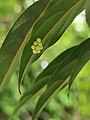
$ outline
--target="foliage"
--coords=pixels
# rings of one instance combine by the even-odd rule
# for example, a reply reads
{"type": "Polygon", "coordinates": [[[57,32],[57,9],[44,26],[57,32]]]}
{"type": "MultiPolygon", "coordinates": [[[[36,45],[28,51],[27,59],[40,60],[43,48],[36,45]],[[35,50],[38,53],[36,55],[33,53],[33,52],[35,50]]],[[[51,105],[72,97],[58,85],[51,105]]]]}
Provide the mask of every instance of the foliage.
{"type": "Polygon", "coordinates": [[[33,114],[32,120],[36,119],[39,115],[42,110],[55,94],[66,86],[68,86],[69,90],[74,80],[85,64],[89,61],[90,57],[90,50],[89,43],[90,45],[90,40],[89,38],[84,41],[79,45],[75,45],[75,46],[68,49],[63,52],[56,57],[37,77],[34,78],[29,87],[28,82],[27,85],[28,87],[24,93],[22,93],[20,89],[20,85],[24,76],[26,68],[30,67],[44,52],[45,50],[57,42],[61,37],[77,15],[84,9],[86,9],[86,19],[88,24],[90,25],[89,20],[89,0],[71,0],[73,1],[65,0],[39,0],[25,10],[21,15],[16,21],[10,30],[5,39],[0,49],[0,67],[3,69],[0,69],[0,90],[2,90],[9,82],[12,75],[16,69],[19,62],[19,73],[18,88],[20,93],[23,94],[18,105],[17,106],[12,116],[17,112],[19,108],[23,106],[28,100],[30,103],[35,96],[39,94],[39,92],[41,93],[40,97],[38,100],[35,110],[33,114]],[[32,44],[33,45],[37,38],[40,38],[43,46],[43,49],[38,53],[34,54],[31,48],[32,44]],[[42,94],[41,92],[42,89],[42,94]]]}

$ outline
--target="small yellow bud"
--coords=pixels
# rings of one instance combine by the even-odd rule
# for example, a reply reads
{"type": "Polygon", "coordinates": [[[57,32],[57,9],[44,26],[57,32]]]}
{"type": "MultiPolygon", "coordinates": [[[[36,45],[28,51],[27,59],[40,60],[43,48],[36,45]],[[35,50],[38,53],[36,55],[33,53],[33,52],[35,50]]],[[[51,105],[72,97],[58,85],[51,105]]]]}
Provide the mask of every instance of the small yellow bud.
{"type": "Polygon", "coordinates": [[[40,46],[42,46],[42,42],[41,42],[37,44],[39,45],[38,46],[42,47],[40,46]]]}
{"type": "Polygon", "coordinates": [[[39,38],[37,38],[37,42],[41,42],[41,39],[39,38]]]}
{"type": "Polygon", "coordinates": [[[36,41],[35,40],[34,45],[37,45],[39,43],[36,41]]]}
{"type": "Polygon", "coordinates": [[[43,47],[42,43],[41,38],[37,38],[36,41],[34,41],[33,45],[31,47],[33,54],[40,53],[43,48],[43,47]]]}
{"type": "Polygon", "coordinates": [[[37,53],[40,53],[40,50],[37,50],[37,53]]]}
{"type": "Polygon", "coordinates": [[[35,45],[33,45],[32,44],[31,49],[35,49],[35,45]]]}
{"type": "Polygon", "coordinates": [[[36,48],[35,50],[34,48],[33,53],[36,54],[37,52],[36,48]]]}
{"type": "Polygon", "coordinates": [[[40,47],[38,46],[36,46],[36,50],[40,50],[40,47]]]}
{"type": "Polygon", "coordinates": [[[43,47],[43,46],[41,46],[40,48],[42,51],[43,47]]]}

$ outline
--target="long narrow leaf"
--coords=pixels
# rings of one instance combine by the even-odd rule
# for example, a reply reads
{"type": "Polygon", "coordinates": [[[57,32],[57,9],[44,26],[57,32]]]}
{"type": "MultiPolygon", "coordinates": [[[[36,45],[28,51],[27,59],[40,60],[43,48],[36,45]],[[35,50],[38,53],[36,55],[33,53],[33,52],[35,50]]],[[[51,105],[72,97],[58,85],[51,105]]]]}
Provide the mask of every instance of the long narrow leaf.
{"type": "Polygon", "coordinates": [[[59,81],[56,82],[45,91],[41,96],[38,102],[35,110],[33,115],[32,120],[36,120],[34,119],[38,118],[39,115],[42,110],[51,99],[56,93],[62,89],[67,85],[67,81],[65,81],[61,86],[61,82],[59,81]]]}
{"type": "Polygon", "coordinates": [[[11,117],[12,119],[13,117],[17,112],[20,108],[28,102],[31,102],[33,98],[37,96],[40,91],[44,88],[47,83],[47,79],[43,78],[45,79],[42,79],[38,82],[30,87],[21,98],[20,101],[16,107],[11,117]]]}
{"type": "MultiPolygon", "coordinates": [[[[17,107],[14,112],[15,113],[26,103],[28,102],[26,101],[30,101],[44,86],[47,86],[47,84],[52,75],[55,71],[55,69],[59,68],[58,67],[62,62],[63,60],[64,62],[64,57],[66,60],[67,56],[69,56],[76,47],[77,46],[73,47],[65,51],[61,54],[49,64],[49,66],[36,78],[34,84],[33,82],[33,86],[32,84],[31,87],[25,92],[20,101],[17,107]]],[[[67,78],[68,77],[70,73],[69,71],[71,70],[68,71],[69,74],[68,75],[67,73],[65,78],[67,78]]],[[[59,77],[61,80],[60,76],[59,77]]]]}
{"type": "MultiPolygon", "coordinates": [[[[71,56],[72,52],[78,47],[76,46],[73,47],[63,52],[59,55],[48,65],[46,69],[42,70],[44,71],[40,73],[36,78],[34,84],[38,82],[40,80],[47,76],[48,78],[49,79],[50,79],[52,75],[56,73],[58,71],[58,67],[60,71],[60,67],[62,69],[63,68],[70,63],[70,59],[72,62],[71,56]]],[[[75,58],[77,57],[73,56],[73,60],[75,60],[75,58]]]]}
{"type": "Polygon", "coordinates": [[[23,74],[27,65],[32,63],[33,62],[43,53],[45,49],[49,47],[53,44],[60,38],[63,33],[67,28],[76,16],[81,9],[84,4],[85,4],[86,0],[82,0],[78,1],[79,0],[74,0],[70,1],[70,0],[65,1],[61,0],[52,0],[49,4],[45,12],[41,18],[37,21],[33,28],[31,36],[29,41],[25,47],[24,50],[21,60],[20,70],[19,75],[19,90],[20,88],[20,82],[22,79],[23,74]],[[31,45],[34,43],[31,41],[35,41],[38,37],[41,38],[43,45],[44,48],[43,49],[40,54],[33,55],[31,54],[32,50],[31,49],[31,45]]]}
{"type": "Polygon", "coordinates": [[[55,92],[56,94],[58,90],[58,88],[62,86],[62,84],[64,84],[66,79],[69,77],[70,77],[69,83],[69,87],[71,87],[73,81],[81,69],[87,62],[90,58],[90,39],[88,39],[86,40],[75,48],[69,56],[70,58],[67,57],[58,67],[54,73],[49,80],[49,82],[47,84],[47,88],[43,94],[41,95],[40,99],[39,99],[34,112],[32,120],[36,120],[34,119],[37,118],[40,113],[45,106],[46,106],[47,102],[51,99],[55,92]]]}
{"type": "Polygon", "coordinates": [[[30,36],[33,26],[36,22],[43,14],[48,2],[48,0],[46,0],[46,2],[43,1],[45,0],[39,1],[41,2],[38,2],[33,5],[26,10],[16,22],[8,34],[1,48],[0,49],[0,68],[3,68],[1,69],[0,70],[0,89],[6,85],[9,81],[18,63],[24,47],[26,44],[30,36]],[[38,8],[38,12],[37,10],[38,8]]]}
{"type": "MultiPolygon", "coordinates": [[[[26,91],[22,97],[20,102],[15,111],[16,112],[17,112],[19,108],[23,106],[27,101],[32,100],[33,97],[45,86],[47,86],[45,90],[45,91],[42,95],[40,98],[41,100],[45,99],[47,101],[42,101],[42,105],[36,105],[40,107],[37,108],[36,106],[36,109],[34,115],[37,116],[44,107],[48,101],[54,93],[52,93],[56,91],[53,91],[50,96],[50,93],[49,96],[44,96],[44,94],[45,93],[49,94],[48,93],[49,88],[53,86],[54,88],[54,85],[58,83],[60,85],[56,88],[58,89],[58,87],[62,86],[63,83],[64,85],[65,80],[72,76],[73,77],[74,76],[73,80],[74,80],[78,73],[85,64],[90,58],[90,49],[89,45],[90,43],[90,39],[89,39],[85,41],[79,45],[76,46],[69,49],[65,51],[61,54],[49,64],[47,68],[35,79],[35,81],[31,87],[32,88],[30,88],[26,91]],[[43,99],[42,97],[43,96],[45,97],[43,99]],[[73,76],[72,75],[73,73],[73,76]]],[[[69,84],[71,85],[70,82],[69,84]]]]}
{"type": "MultiPolygon", "coordinates": [[[[78,55],[76,64],[71,74],[71,76],[69,82],[69,90],[71,86],[73,82],[73,81],[76,77],[77,75],[83,67],[84,65],[85,67],[85,65],[90,59],[90,38],[86,40],[81,44],[77,47],[77,51],[76,52],[78,55]]],[[[75,55],[75,52],[74,53],[75,55]]]]}

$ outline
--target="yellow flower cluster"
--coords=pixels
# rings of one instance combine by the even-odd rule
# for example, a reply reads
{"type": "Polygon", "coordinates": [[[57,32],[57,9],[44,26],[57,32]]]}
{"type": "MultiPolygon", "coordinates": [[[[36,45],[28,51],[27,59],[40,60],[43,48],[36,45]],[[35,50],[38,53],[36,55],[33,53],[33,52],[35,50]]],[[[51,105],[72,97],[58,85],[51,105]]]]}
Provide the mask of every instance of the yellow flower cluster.
{"type": "Polygon", "coordinates": [[[43,47],[42,43],[41,38],[37,38],[36,41],[34,41],[33,45],[31,47],[32,51],[34,54],[39,53],[40,53],[43,48],[43,47]]]}

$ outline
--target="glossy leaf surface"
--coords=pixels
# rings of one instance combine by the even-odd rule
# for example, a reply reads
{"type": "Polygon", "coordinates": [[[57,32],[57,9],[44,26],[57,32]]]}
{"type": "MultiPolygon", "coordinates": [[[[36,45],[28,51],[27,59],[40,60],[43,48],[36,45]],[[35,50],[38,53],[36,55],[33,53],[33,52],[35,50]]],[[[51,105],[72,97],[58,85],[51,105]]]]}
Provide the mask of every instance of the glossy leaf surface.
{"type": "Polygon", "coordinates": [[[7,36],[1,48],[0,49],[0,68],[3,68],[1,69],[0,70],[0,87],[1,85],[0,89],[6,85],[9,81],[18,63],[22,52],[24,47],[26,44],[30,36],[33,26],[35,23],[43,13],[46,6],[48,2],[44,2],[44,0],[43,1],[37,2],[33,5],[31,6],[26,10],[25,11],[18,19],[13,26],[7,36]],[[38,12],[37,10],[38,8],[38,12]]]}
{"type": "Polygon", "coordinates": [[[46,8],[44,13],[38,21],[37,21],[32,30],[31,36],[29,41],[26,45],[24,49],[23,54],[21,58],[20,72],[19,75],[19,91],[20,89],[20,83],[24,72],[27,65],[32,63],[40,57],[40,56],[44,51],[46,49],[52,45],[61,37],[64,32],[74,19],[85,3],[87,1],[83,0],[79,0],[81,1],[75,0],[71,0],[73,1],[67,0],[68,1],[60,0],[49,0],[48,3],[47,7],[46,8]],[[31,46],[33,43],[38,37],[41,38],[43,46],[44,47],[41,53],[39,54],[35,54],[37,55],[32,54],[31,46]]]}
{"type": "MultiPolygon", "coordinates": [[[[55,72],[54,71],[54,75],[52,72],[53,76],[52,74],[49,80],[48,79],[47,87],[45,91],[41,96],[36,106],[35,112],[34,112],[33,116],[33,120],[38,117],[38,116],[42,110],[55,93],[57,93],[59,89],[60,88],[61,88],[64,83],[65,83],[65,81],[67,86],[68,82],[66,82],[66,78],[67,80],[70,76],[69,83],[69,88],[70,88],[73,82],[73,81],[76,77],[85,64],[90,60],[90,39],[88,39],[82,43],[74,48],[71,53],[71,54],[69,53],[67,57],[66,55],[66,59],[64,59],[61,62],[61,64],[58,64],[58,65],[55,72]]],[[[64,58],[65,58],[65,56],[63,56],[64,58]]],[[[44,73],[43,74],[44,76],[44,73]]]]}
{"type": "MultiPolygon", "coordinates": [[[[57,70],[60,65],[64,63],[62,62],[69,58],[70,60],[69,56],[70,56],[72,52],[76,47],[72,47],[74,48],[71,48],[61,54],[49,64],[49,65],[35,80],[35,81],[27,91],[25,92],[20,101],[19,104],[15,110],[15,111],[14,113],[18,111],[19,108],[20,110],[20,106],[21,107],[28,101],[30,102],[34,96],[38,94],[38,93],[43,87],[47,86],[50,79],[50,78],[54,80],[56,79],[53,79],[52,75],[55,73],[55,69],[57,70]]],[[[64,68],[66,69],[60,68],[64,70],[61,70],[67,73],[66,74],[63,81],[63,76],[62,79],[60,75],[61,75],[60,73],[59,78],[60,78],[59,81],[60,83],[58,84],[63,84],[64,80],[66,80],[66,79],[70,74],[72,67],[73,61],[68,67],[68,65],[64,68]],[[71,69],[66,72],[69,66],[69,69],[71,65],[71,69]]],[[[55,76],[57,77],[57,73],[55,76]]],[[[59,74],[59,71],[58,72],[59,74]]]]}
{"type": "Polygon", "coordinates": [[[54,93],[58,93],[57,92],[61,86],[65,83],[66,83],[65,86],[69,83],[69,86],[71,86],[73,82],[73,81],[78,74],[79,72],[88,61],[90,58],[90,49],[89,45],[90,43],[90,39],[88,39],[79,45],[71,48],[65,51],[61,54],[49,64],[47,68],[35,79],[35,81],[31,87],[26,91],[21,99],[21,100],[16,110],[16,111],[25,104],[28,100],[32,100],[33,97],[45,86],[48,86],[46,87],[45,87],[45,91],[41,96],[34,113],[34,117],[35,116],[37,117],[40,112],[44,107],[48,101],[53,97],[50,96],[54,96],[54,93]]]}

